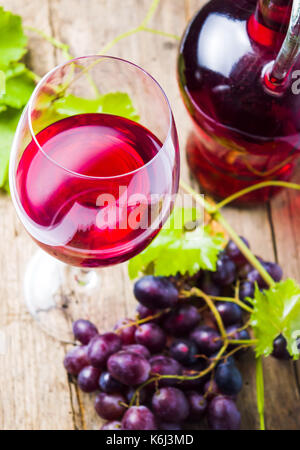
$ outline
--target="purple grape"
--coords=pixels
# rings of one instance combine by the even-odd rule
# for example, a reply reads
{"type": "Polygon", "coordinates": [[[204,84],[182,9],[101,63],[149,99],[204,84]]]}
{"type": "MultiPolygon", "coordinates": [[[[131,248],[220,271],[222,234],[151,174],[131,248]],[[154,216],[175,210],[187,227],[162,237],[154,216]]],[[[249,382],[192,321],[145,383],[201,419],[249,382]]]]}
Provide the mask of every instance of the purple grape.
{"type": "Polygon", "coordinates": [[[156,310],[150,309],[146,307],[141,304],[138,304],[136,311],[140,319],[143,319],[154,315],[158,313],[159,311],[160,310],[156,310]]]}
{"type": "Polygon", "coordinates": [[[193,341],[186,339],[176,339],[172,344],[170,348],[170,356],[182,364],[187,366],[195,364],[198,360],[196,356],[198,352],[197,346],[193,341]]]}
{"type": "Polygon", "coordinates": [[[107,393],[101,393],[96,396],[94,405],[96,411],[99,416],[107,420],[117,420],[122,416],[126,409],[127,408],[120,403],[125,403],[125,399],[123,395],[119,393],[105,394],[107,393]]]}
{"type": "Polygon", "coordinates": [[[121,422],[117,421],[109,421],[102,426],[100,430],[120,430],[122,429],[122,425],[121,422]]]}
{"type": "Polygon", "coordinates": [[[213,282],[211,278],[211,274],[206,273],[198,284],[201,290],[208,295],[216,297],[219,297],[221,294],[221,289],[217,284],[213,282]]]}
{"type": "Polygon", "coordinates": [[[189,404],[187,399],[183,392],[176,388],[172,387],[163,387],[153,395],[152,402],[152,409],[155,415],[161,420],[168,423],[180,423],[184,421],[189,415],[189,404]]]}
{"type": "Polygon", "coordinates": [[[204,355],[209,356],[217,352],[222,346],[222,341],[219,339],[220,337],[219,333],[214,329],[208,326],[203,325],[196,328],[190,335],[190,339],[194,341],[198,348],[199,353],[204,355]]]}
{"type": "Polygon", "coordinates": [[[253,298],[254,296],[255,288],[254,284],[249,281],[243,281],[240,283],[239,292],[239,298],[244,302],[251,305],[249,302],[245,301],[246,298],[253,298]]]}
{"type": "MultiPolygon", "coordinates": [[[[185,391],[198,390],[202,389],[204,383],[209,375],[206,375],[206,376],[198,378],[191,379],[187,379],[183,381],[178,382],[178,386],[177,387],[185,391]]],[[[182,372],[182,375],[186,377],[194,377],[201,371],[205,369],[205,365],[202,361],[201,364],[196,364],[200,366],[195,370],[184,368],[182,372]]]]}
{"type": "Polygon", "coordinates": [[[122,347],[122,350],[128,351],[139,354],[139,355],[144,357],[145,359],[149,359],[151,355],[150,354],[149,350],[143,345],[137,344],[133,344],[131,345],[126,345],[122,347]]]}
{"type": "Polygon", "coordinates": [[[148,379],[150,371],[150,365],[148,361],[143,357],[135,353],[127,351],[121,351],[114,354],[108,359],[107,366],[109,371],[113,377],[122,383],[129,386],[133,386],[138,385],[144,383],[148,379]]]}
{"type": "Polygon", "coordinates": [[[226,361],[219,364],[216,370],[215,376],[215,380],[219,390],[223,394],[229,396],[235,396],[241,391],[243,383],[242,377],[238,369],[235,364],[230,361],[226,361]]]}
{"type": "Polygon", "coordinates": [[[156,430],[157,428],[155,418],[153,414],[147,407],[143,406],[133,406],[127,410],[123,417],[122,422],[122,428],[125,430],[156,430]]]}
{"type": "Polygon", "coordinates": [[[156,353],[162,351],[166,344],[166,335],[164,331],[156,324],[152,323],[146,323],[139,326],[135,333],[135,337],[136,343],[145,346],[152,353],[156,353]]]}
{"type": "Polygon", "coordinates": [[[247,262],[241,266],[238,271],[238,278],[242,280],[247,280],[248,276],[249,273],[253,270],[253,266],[248,262],[247,262]]]}
{"type": "Polygon", "coordinates": [[[240,414],[235,403],[231,398],[224,396],[217,396],[208,404],[208,415],[207,415],[209,427],[214,430],[239,430],[240,426],[241,419],[240,414]]]}
{"type": "MultiPolygon", "coordinates": [[[[240,325],[242,321],[242,309],[236,304],[228,302],[217,302],[216,307],[220,315],[224,325],[227,326],[231,325],[238,324],[240,325]]],[[[214,322],[215,323],[217,322],[216,321],[214,316],[211,312],[211,316],[214,322]]]]}
{"type": "Polygon", "coordinates": [[[192,305],[183,305],[167,315],[163,323],[164,329],[170,334],[178,337],[183,336],[187,334],[197,325],[198,325],[201,319],[201,316],[196,307],[192,305]]]}
{"type": "MultiPolygon", "coordinates": [[[[231,341],[232,340],[248,340],[251,338],[248,331],[246,329],[239,331],[238,332],[239,327],[237,326],[231,326],[226,329],[227,336],[228,334],[231,341]]],[[[228,350],[231,350],[237,347],[237,344],[231,344],[228,346],[228,350]]]]}
{"type": "MultiPolygon", "coordinates": [[[[234,261],[236,265],[240,266],[241,265],[247,261],[246,257],[243,254],[232,240],[229,240],[229,241],[225,249],[225,251],[229,258],[234,261]]],[[[243,237],[241,235],[240,238],[249,249],[250,247],[248,241],[243,237]]]]}
{"type": "Polygon", "coordinates": [[[130,326],[127,325],[134,323],[134,321],[126,318],[127,319],[122,319],[118,321],[116,325],[114,326],[114,330],[116,333],[119,329],[118,336],[121,338],[123,345],[130,345],[134,343],[135,341],[135,332],[137,327],[134,324],[130,326]]]}
{"type": "Polygon", "coordinates": [[[89,343],[92,338],[98,334],[98,331],[95,325],[89,321],[82,319],[78,319],[80,320],[75,321],[72,326],[74,337],[83,344],[85,345],[89,343]]]}
{"type": "MultiPolygon", "coordinates": [[[[264,280],[256,269],[253,269],[248,273],[247,280],[254,284],[257,283],[259,288],[264,289],[268,287],[267,283],[264,280]]],[[[263,266],[265,266],[265,263],[262,263],[263,266]]]]}
{"type": "Polygon", "coordinates": [[[101,375],[99,379],[99,386],[102,391],[108,394],[116,392],[121,392],[124,390],[125,386],[121,383],[112,377],[112,375],[108,372],[106,371],[101,373],[101,375]]]}
{"type": "Polygon", "coordinates": [[[265,265],[265,267],[270,276],[272,277],[275,282],[278,282],[282,280],[283,274],[282,268],[276,263],[270,262],[266,262],[265,265]]]}
{"type": "Polygon", "coordinates": [[[86,366],[79,372],[77,381],[78,383],[79,388],[84,392],[89,393],[96,391],[98,388],[98,383],[100,375],[100,370],[92,366],[86,366]]]}
{"type": "Polygon", "coordinates": [[[182,430],[182,426],[180,424],[172,423],[161,423],[159,427],[160,430],[169,431],[167,430],[180,431],[182,430]]]}
{"type": "MultiPolygon", "coordinates": [[[[131,401],[136,391],[136,388],[134,387],[127,387],[125,394],[128,405],[131,401]]],[[[148,393],[147,392],[146,388],[148,385],[146,387],[140,390],[139,391],[138,396],[139,394],[139,402],[140,404],[144,404],[147,398],[148,393]]]]}
{"type": "MultiPolygon", "coordinates": [[[[151,374],[170,375],[181,375],[182,369],[181,365],[174,359],[167,356],[157,355],[152,357],[149,361],[151,368],[151,374]]],[[[162,386],[170,386],[178,384],[178,380],[170,378],[171,379],[164,379],[160,380],[159,385],[162,386]]]]}
{"type": "Polygon", "coordinates": [[[282,360],[287,360],[291,359],[291,357],[287,349],[287,342],[283,335],[279,335],[273,342],[273,351],[271,355],[277,359],[282,360]]]}
{"type": "Polygon", "coordinates": [[[189,404],[190,412],[189,416],[189,420],[193,421],[197,421],[201,420],[206,412],[207,406],[207,402],[203,395],[202,395],[195,391],[190,391],[186,393],[186,394],[189,404]]]}
{"type": "Polygon", "coordinates": [[[122,343],[121,338],[117,334],[113,333],[104,333],[106,334],[96,336],[91,340],[88,346],[88,356],[90,360],[90,364],[97,368],[103,368],[105,365],[110,355],[116,352],[121,349],[122,343]]]}
{"type": "Polygon", "coordinates": [[[221,286],[227,286],[233,283],[236,277],[236,266],[234,262],[224,253],[222,253],[219,257],[217,264],[216,271],[212,273],[212,280],[217,284],[221,286]]]}
{"type": "Polygon", "coordinates": [[[171,281],[167,278],[161,277],[148,276],[144,276],[139,280],[135,283],[134,290],[134,294],[138,301],[144,306],[151,309],[161,309],[170,308],[174,307],[178,300],[178,291],[171,281]]]}
{"type": "Polygon", "coordinates": [[[68,373],[72,375],[78,375],[79,373],[82,369],[90,364],[88,356],[87,346],[77,346],[71,350],[67,353],[64,359],[64,366],[68,373]]]}
{"type": "Polygon", "coordinates": [[[210,379],[212,380],[207,381],[204,386],[204,395],[207,400],[210,401],[216,396],[220,394],[219,388],[218,387],[215,381],[215,380],[210,379]]]}

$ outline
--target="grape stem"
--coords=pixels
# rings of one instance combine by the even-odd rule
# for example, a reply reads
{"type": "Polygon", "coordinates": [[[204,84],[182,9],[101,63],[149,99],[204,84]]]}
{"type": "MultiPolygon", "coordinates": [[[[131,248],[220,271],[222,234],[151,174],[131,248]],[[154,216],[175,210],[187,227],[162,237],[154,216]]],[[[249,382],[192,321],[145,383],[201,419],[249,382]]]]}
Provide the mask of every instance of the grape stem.
{"type": "Polygon", "coordinates": [[[133,395],[129,405],[129,407],[133,406],[137,397],[142,389],[149,384],[154,382],[158,382],[162,379],[177,379],[178,381],[195,380],[200,378],[211,372],[214,369],[221,357],[225,352],[228,346],[229,345],[225,342],[221,349],[219,351],[217,355],[212,362],[207,368],[193,376],[179,375],[163,375],[157,374],[156,376],[149,379],[144,383],[138,387],[133,395]]]}
{"type": "Polygon", "coordinates": [[[243,196],[256,190],[261,189],[267,187],[282,187],[296,190],[300,190],[300,185],[295,183],[286,182],[280,181],[266,181],[268,182],[263,182],[259,183],[239,191],[233,194],[220,202],[216,204],[215,208],[218,210],[223,207],[229,204],[235,200],[243,196]]]}
{"type": "Polygon", "coordinates": [[[265,430],[264,412],[264,385],[263,374],[262,357],[258,357],[256,360],[256,379],[257,401],[257,405],[260,421],[260,428],[261,430],[265,430]]]}
{"type": "Polygon", "coordinates": [[[211,296],[211,299],[218,301],[224,302],[222,301],[234,303],[238,305],[243,309],[248,312],[251,313],[253,312],[253,309],[238,299],[229,297],[221,297],[211,296]]]}
{"type": "Polygon", "coordinates": [[[191,296],[195,295],[204,299],[208,306],[212,312],[215,318],[220,331],[220,333],[222,337],[226,342],[227,336],[227,334],[221,317],[219,312],[214,303],[211,299],[209,295],[205,294],[203,291],[198,288],[194,287],[190,291],[186,292],[187,296],[191,296]]]}
{"type": "Polygon", "coordinates": [[[97,54],[103,55],[107,53],[112,47],[123,39],[142,31],[163,36],[169,38],[179,41],[180,37],[174,34],[165,32],[163,31],[148,27],[148,24],[152,18],[156,11],[159,5],[160,0],[153,0],[147,12],[145,17],[139,25],[121,34],[116,37],[102,48],[97,54]]]}
{"type": "Polygon", "coordinates": [[[180,184],[181,188],[186,192],[190,194],[195,201],[200,204],[204,207],[208,214],[210,214],[215,221],[219,223],[228,234],[232,240],[236,245],[252,266],[256,269],[267,284],[272,288],[275,284],[275,283],[271,276],[268,273],[260,262],[246,245],[227,221],[216,206],[215,204],[212,204],[205,200],[203,196],[199,194],[195,191],[183,181],[181,179],[180,184]]]}
{"type": "Polygon", "coordinates": [[[68,45],[61,42],[55,38],[47,34],[43,31],[31,26],[26,26],[25,24],[24,29],[33,32],[37,34],[47,41],[54,47],[59,49],[62,50],[63,54],[66,59],[71,59],[74,57],[70,54],[69,50],[69,46],[68,45]]]}

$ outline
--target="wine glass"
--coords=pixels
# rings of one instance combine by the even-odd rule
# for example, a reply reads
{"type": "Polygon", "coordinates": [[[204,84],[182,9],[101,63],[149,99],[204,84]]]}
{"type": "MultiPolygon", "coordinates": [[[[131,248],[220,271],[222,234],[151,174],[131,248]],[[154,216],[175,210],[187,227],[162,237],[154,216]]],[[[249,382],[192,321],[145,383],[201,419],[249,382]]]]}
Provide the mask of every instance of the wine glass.
{"type": "Polygon", "coordinates": [[[28,309],[44,330],[59,340],[72,341],[71,322],[79,318],[95,317],[101,289],[101,279],[96,268],[118,264],[133,257],[144,249],[156,236],[172,210],[179,183],[179,151],[177,133],[168,99],[159,84],[145,71],[133,63],[118,58],[106,56],[84,56],[69,61],[54,68],[37,85],[19,123],[13,143],[10,165],[10,185],[12,197],[17,213],[25,228],[41,249],[29,260],[25,275],[25,298],[28,309]]]}

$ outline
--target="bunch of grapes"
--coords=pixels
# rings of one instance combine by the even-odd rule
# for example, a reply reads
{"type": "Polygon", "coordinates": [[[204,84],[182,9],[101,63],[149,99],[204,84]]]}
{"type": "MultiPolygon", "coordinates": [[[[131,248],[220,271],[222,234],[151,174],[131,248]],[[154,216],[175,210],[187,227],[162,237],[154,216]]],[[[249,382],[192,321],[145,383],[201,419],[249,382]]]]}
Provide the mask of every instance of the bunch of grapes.
{"type": "MultiPolygon", "coordinates": [[[[238,280],[240,300],[247,303],[247,297],[253,297],[255,281],[261,289],[266,287],[259,273],[247,261],[233,242],[229,241],[224,251],[220,254],[215,272],[201,271],[194,277],[178,276],[173,278],[144,276],[135,283],[134,293],[138,302],[136,319],[125,319],[118,322],[112,331],[100,335],[95,325],[89,321],[81,319],[73,323],[74,338],[82,344],[74,348],[65,356],[64,365],[69,374],[76,376],[79,388],[86,393],[96,392],[95,409],[98,415],[107,421],[102,430],[179,430],[205,420],[211,429],[233,430],[240,428],[240,415],[236,403],[237,396],[242,388],[242,377],[234,359],[242,350],[234,341],[242,342],[250,339],[242,308],[234,302],[220,301],[221,297],[233,297],[238,280]],[[231,343],[222,354],[224,338],[220,333],[218,320],[202,298],[187,297],[181,294],[196,287],[210,299],[217,300],[214,304],[231,343]]],[[[274,342],[274,356],[283,359],[288,357],[284,338],[279,336],[274,342]]],[[[283,272],[276,263],[261,262],[275,281],[280,281],[283,272]]]]}

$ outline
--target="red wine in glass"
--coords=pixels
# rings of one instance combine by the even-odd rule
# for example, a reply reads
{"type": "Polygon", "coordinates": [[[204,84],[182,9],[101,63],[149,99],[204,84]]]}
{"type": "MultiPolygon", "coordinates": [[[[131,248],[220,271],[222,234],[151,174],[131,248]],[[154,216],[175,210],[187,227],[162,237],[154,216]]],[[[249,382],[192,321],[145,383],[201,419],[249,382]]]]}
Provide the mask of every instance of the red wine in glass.
{"type": "Polygon", "coordinates": [[[156,182],[165,176],[163,163],[142,171],[142,175],[137,171],[156,156],[162,146],[161,142],[146,128],[126,118],[105,114],[80,114],[53,123],[37,135],[38,144],[43,147],[43,153],[33,139],[26,148],[18,165],[16,175],[17,187],[20,201],[28,217],[39,229],[39,235],[46,239],[34,237],[39,245],[54,256],[69,264],[87,267],[112,265],[134,256],[151,241],[160,228],[153,229],[151,233],[145,233],[145,229],[151,225],[149,221],[152,207],[150,196],[156,182]],[[137,193],[145,199],[142,205],[135,203],[133,197],[137,193]],[[130,218],[134,218],[137,224],[130,224],[130,218]],[[68,170],[61,171],[61,166],[68,170]],[[139,206],[139,213],[135,212],[139,206]],[[109,205],[110,195],[112,200],[109,205]]]}
{"type": "Polygon", "coordinates": [[[107,299],[101,292],[102,280],[112,287],[113,293],[121,303],[119,277],[123,277],[126,267],[111,271],[95,269],[124,262],[140,253],[155,237],[172,212],[179,184],[180,161],[178,140],[175,123],[168,99],[159,84],[146,71],[129,61],[107,56],[83,56],[59,65],[46,74],[36,87],[18,125],[11,152],[9,177],[12,199],[18,215],[28,233],[41,248],[28,260],[24,277],[24,296],[29,311],[45,331],[61,341],[73,342],[71,322],[79,318],[91,318],[96,323],[102,319],[107,299]],[[138,121],[130,120],[134,116],[138,121]]]}
{"type": "MultiPolygon", "coordinates": [[[[192,171],[203,188],[218,198],[224,198],[255,183],[273,180],[287,181],[291,178],[300,147],[300,96],[294,93],[292,87],[292,71],[287,75],[285,87],[280,91],[269,76],[268,70],[277,58],[287,34],[291,14],[292,0],[212,0],[199,11],[188,26],[181,43],[178,65],[179,84],[185,104],[194,120],[195,125],[187,143],[187,158],[192,171]]],[[[253,203],[267,201],[277,192],[279,188],[269,187],[251,193],[239,199],[240,203],[253,203]]],[[[293,71],[300,68],[299,59],[293,67],[293,71]]]]}

